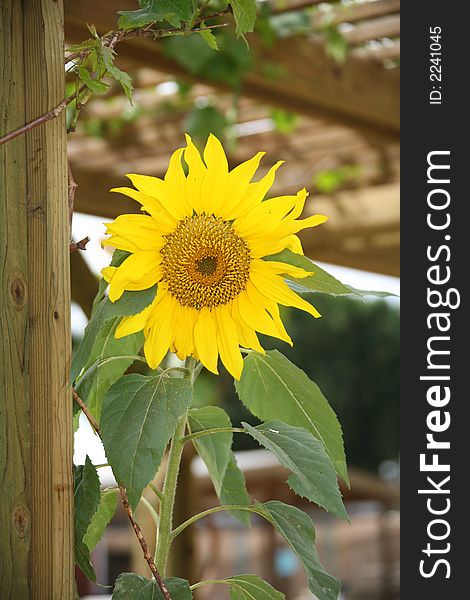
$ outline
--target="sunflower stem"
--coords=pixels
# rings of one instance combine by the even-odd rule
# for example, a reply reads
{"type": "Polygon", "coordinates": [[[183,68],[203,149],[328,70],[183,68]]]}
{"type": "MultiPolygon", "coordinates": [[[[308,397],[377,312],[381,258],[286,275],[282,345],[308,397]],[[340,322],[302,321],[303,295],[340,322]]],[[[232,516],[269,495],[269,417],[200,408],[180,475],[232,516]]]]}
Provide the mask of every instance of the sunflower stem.
{"type": "MultiPolygon", "coordinates": [[[[172,540],[171,534],[173,523],[173,514],[175,502],[178,477],[184,445],[184,439],[188,415],[187,411],[177,424],[172,440],[168,457],[167,469],[162,496],[160,499],[160,520],[158,530],[158,536],[155,554],[155,563],[164,578],[172,540]]],[[[192,385],[200,372],[199,363],[191,358],[186,359],[185,367],[192,385]]]]}
{"type": "Polygon", "coordinates": [[[169,453],[167,469],[163,491],[163,496],[160,503],[160,522],[158,530],[158,538],[155,555],[155,562],[160,573],[164,577],[171,544],[171,534],[173,513],[175,501],[178,476],[184,444],[182,442],[186,426],[187,416],[186,412],[178,423],[172,440],[169,453]]]}

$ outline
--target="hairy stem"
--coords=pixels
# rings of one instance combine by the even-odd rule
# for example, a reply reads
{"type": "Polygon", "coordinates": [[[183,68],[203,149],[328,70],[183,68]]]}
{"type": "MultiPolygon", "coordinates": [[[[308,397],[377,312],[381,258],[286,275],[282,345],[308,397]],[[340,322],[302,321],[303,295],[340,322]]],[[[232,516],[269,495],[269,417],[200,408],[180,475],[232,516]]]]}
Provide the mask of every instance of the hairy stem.
{"type": "Polygon", "coordinates": [[[172,441],[169,453],[166,476],[163,491],[163,496],[160,502],[160,525],[158,531],[158,540],[155,555],[155,563],[159,572],[163,573],[164,576],[172,539],[171,536],[172,522],[178,476],[184,444],[182,442],[186,426],[187,416],[187,412],[180,420],[176,428],[172,441]]]}

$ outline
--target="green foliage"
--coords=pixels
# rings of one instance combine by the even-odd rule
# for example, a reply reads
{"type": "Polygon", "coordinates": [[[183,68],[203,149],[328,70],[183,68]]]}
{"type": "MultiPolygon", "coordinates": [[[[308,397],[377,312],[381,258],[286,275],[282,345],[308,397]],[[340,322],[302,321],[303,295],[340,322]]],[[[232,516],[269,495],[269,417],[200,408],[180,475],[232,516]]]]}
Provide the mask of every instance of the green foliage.
{"type": "Polygon", "coordinates": [[[315,264],[308,258],[303,255],[298,254],[286,249],[275,255],[269,256],[264,260],[272,260],[286,263],[303,269],[308,272],[312,272],[313,275],[300,279],[285,275],[289,285],[298,293],[316,292],[334,295],[349,295],[353,293],[350,287],[345,285],[315,264]]]}
{"type": "Polygon", "coordinates": [[[333,193],[348,183],[351,184],[356,183],[360,174],[360,168],[358,165],[350,164],[348,165],[344,165],[334,169],[328,169],[317,172],[314,177],[313,182],[318,191],[325,194],[329,194],[333,193]]]}
{"type": "MultiPolygon", "coordinates": [[[[222,504],[227,505],[249,505],[251,501],[246,489],[246,483],[244,475],[238,466],[236,460],[235,455],[231,451],[229,461],[221,487],[219,498],[222,504]]],[[[250,514],[245,511],[233,510],[229,513],[245,526],[249,527],[251,524],[250,514]]]]}
{"type": "Polygon", "coordinates": [[[285,277],[290,288],[299,294],[303,295],[313,293],[319,293],[337,296],[343,296],[347,295],[359,297],[363,299],[368,296],[381,297],[381,298],[395,296],[395,295],[388,292],[367,290],[360,290],[344,284],[316,264],[304,255],[297,254],[287,249],[279,253],[266,257],[265,260],[272,260],[286,263],[303,269],[313,274],[304,278],[298,279],[286,274],[285,277]]]}
{"type": "Polygon", "coordinates": [[[217,39],[213,33],[210,29],[202,29],[202,30],[198,32],[201,37],[209,47],[210,48],[218,51],[219,49],[217,42],[217,39]]]}
{"type": "MultiPolygon", "coordinates": [[[[231,431],[204,436],[193,440],[198,453],[205,463],[217,494],[220,498],[220,492],[231,456],[232,435],[231,431]]],[[[190,410],[188,414],[188,420],[190,431],[193,433],[215,428],[231,428],[231,422],[228,416],[223,409],[213,406],[208,406],[199,409],[195,408],[190,410]]]]}
{"type": "MultiPolygon", "coordinates": [[[[399,370],[400,316],[398,306],[379,300],[364,303],[347,297],[335,297],[317,294],[315,298],[315,305],[324,317],[313,322],[311,317],[299,311],[285,313],[289,321],[288,330],[295,342],[294,347],[282,349],[288,358],[303,370],[318,384],[333,407],[343,427],[346,452],[350,464],[376,472],[380,464],[386,460],[397,460],[399,451],[399,370]]],[[[282,346],[265,338],[262,344],[269,348],[282,346]]],[[[229,412],[233,423],[239,423],[238,416],[229,412]]]]}
{"type": "MultiPolygon", "coordinates": [[[[164,600],[164,597],[156,581],[147,579],[139,575],[132,573],[122,573],[116,581],[112,597],[113,600],[164,600]]],[[[191,600],[192,596],[189,584],[186,580],[174,577],[164,579],[165,584],[173,600],[191,600]]]]}
{"type": "Polygon", "coordinates": [[[236,89],[240,86],[243,77],[252,66],[253,58],[243,41],[234,37],[229,31],[223,30],[215,34],[220,51],[216,52],[210,48],[202,38],[198,35],[170,37],[162,40],[163,47],[165,55],[171,58],[184,68],[192,75],[217,82],[222,82],[236,89]]]}
{"type": "Polygon", "coordinates": [[[276,590],[270,585],[259,577],[255,575],[239,575],[227,578],[223,581],[229,584],[230,588],[230,600],[285,600],[284,594],[276,590]]]}
{"type": "Polygon", "coordinates": [[[118,81],[130,102],[132,101],[132,93],[133,87],[131,77],[125,72],[116,67],[114,63],[115,53],[111,48],[105,46],[101,46],[100,51],[107,73],[117,81],[118,81]]]}
{"type": "Polygon", "coordinates": [[[272,108],[271,111],[271,117],[273,121],[275,129],[278,132],[286,135],[292,133],[296,128],[298,124],[299,118],[297,114],[278,108],[272,108]]]}
{"type": "Polygon", "coordinates": [[[225,129],[228,123],[226,118],[223,113],[213,106],[208,106],[201,108],[196,108],[189,113],[186,119],[184,128],[191,136],[199,148],[203,148],[206,141],[210,133],[216,135],[219,139],[223,138],[225,129]]]}
{"type": "MultiPolygon", "coordinates": [[[[126,291],[119,300],[113,303],[107,298],[103,298],[94,307],[94,311],[90,320],[85,330],[84,335],[76,352],[73,357],[71,369],[71,380],[76,381],[81,372],[86,371],[102,354],[101,341],[100,336],[103,329],[109,325],[108,321],[112,320],[115,324],[122,316],[133,315],[139,313],[153,301],[156,293],[156,286],[139,292],[135,291],[126,291]]],[[[128,349],[125,341],[121,340],[117,342],[117,347],[123,350],[118,354],[128,354],[128,349]]],[[[101,286],[98,294],[103,294],[101,286]]]]}
{"type": "Polygon", "coordinates": [[[340,588],[340,581],[327,573],[321,564],[315,546],[315,531],[311,518],[298,508],[285,504],[279,501],[271,501],[266,503],[255,505],[257,509],[275,528],[281,534],[297,556],[303,565],[307,575],[309,589],[314,593],[318,600],[337,600],[340,588]]]}
{"type": "Polygon", "coordinates": [[[323,30],[325,35],[325,50],[326,54],[339,64],[343,63],[346,59],[349,48],[345,39],[336,26],[328,26],[323,30]]]}
{"type": "Polygon", "coordinates": [[[74,532],[75,548],[75,561],[87,577],[94,581],[96,580],[94,570],[90,562],[90,551],[84,540],[85,535],[92,519],[98,508],[100,501],[100,482],[95,468],[87,455],[85,464],[74,468],[74,500],[75,514],[74,518],[75,528],[74,532]]]}
{"type": "Polygon", "coordinates": [[[338,486],[334,468],[321,442],[314,438],[310,432],[303,428],[291,426],[277,420],[272,420],[254,428],[243,422],[243,426],[247,432],[263,446],[277,457],[281,464],[291,472],[287,482],[295,493],[315,503],[341,518],[348,519],[338,486]]]}
{"type": "Polygon", "coordinates": [[[236,32],[237,36],[241,36],[245,33],[254,31],[253,30],[256,19],[256,4],[255,0],[228,0],[232,8],[236,26],[236,32]]]}
{"type": "Polygon", "coordinates": [[[83,541],[91,553],[101,539],[106,528],[115,513],[119,491],[116,489],[112,489],[101,492],[101,495],[99,505],[90,522],[83,538],[83,541]]]}
{"type": "Polygon", "coordinates": [[[191,383],[186,379],[178,379],[161,375],[148,377],[137,374],[123,376],[109,389],[104,399],[101,420],[101,433],[107,457],[111,464],[117,481],[126,488],[131,506],[135,508],[140,498],[142,490],[153,478],[161,462],[166,445],[174,433],[178,421],[188,410],[191,400],[191,383]]]}
{"type": "Polygon", "coordinates": [[[333,410],[316,384],[308,378],[306,374],[276,350],[262,355],[251,351],[246,358],[241,378],[235,385],[238,395],[242,401],[253,414],[262,420],[279,419],[294,427],[303,427],[312,433],[317,440],[321,441],[338,474],[347,483],[348,477],[343,444],[341,427],[333,410]]]}
{"type": "Polygon", "coordinates": [[[76,385],[77,392],[95,418],[99,423],[104,395],[111,385],[121,377],[134,362],[134,357],[143,345],[143,333],[139,332],[117,340],[114,335],[120,319],[112,319],[106,321],[97,336],[92,352],[96,359],[76,385]]]}
{"type": "Polygon", "coordinates": [[[195,12],[195,8],[193,0],[139,0],[139,9],[132,11],[119,11],[120,16],[118,24],[121,29],[130,29],[143,27],[152,24],[166,21],[175,28],[181,27],[181,22],[188,23],[191,21],[195,12]]]}

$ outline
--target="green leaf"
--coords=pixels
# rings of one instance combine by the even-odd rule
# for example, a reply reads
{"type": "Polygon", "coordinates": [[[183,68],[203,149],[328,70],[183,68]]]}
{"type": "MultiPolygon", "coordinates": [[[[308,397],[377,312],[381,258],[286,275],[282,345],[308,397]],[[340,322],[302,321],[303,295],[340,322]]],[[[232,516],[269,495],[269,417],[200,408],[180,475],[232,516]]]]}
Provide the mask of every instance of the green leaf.
{"type": "Polygon", "coordinates": [[[354,293],[353,290],[322,269],[305,256],[297,254],[287,249],[275,255],[269,256],[264,260],[271,260],[286,263],[303,269],[314,274],[304,278],[298,279],[285,274],[285,276],[291,288],[298,293],[318,292],[333,295],[349,295],[354,293]]]}
{"type": "Polygon", "coordinates": [[[109,90],[109,86],[105,83],[96,79],[93,79],[90,72],[84,67],[79,65],[77,68],[78,75],[80,80],[93,92],[99,94],[105,93],[109,90]]]}
{"type": "Polygon", "coordinates": [[[75,562],[87,578],[96,583],[96,574],[90,560],[90,550],[82,540],[74,539],[75,562]]]}
{"type": "MultiPolygon", "coordinates": [[[[125,316],[138,314],[151,303],[155,297],[157,286],[154,286],[146,290],[138,291],[126,291],[119,300],[113,303],[108,298],[104,298],[96,306],[93,314],[85,330],[84,335],[73,357],[71,371],[71,382],[75,381],[82,371],[86,371],[100,356],[101,352],[100,344],[98,341],[101,331],[106,325],[107,321],[125,316]]],[[[124,347],[126,338],[117,341],[117,347],[124,347]]],[[[115,352],[115,354],[128,354],[127,350],[122,352],[115,352]]]]}
{"type": "Polygon", "coordinates": [[[132,103],[132,94],[133,86],[131,77],[125,72],[116,67],[114,63],[115,54],[114,50],[106,46],[100,46],[100,52],[107,71],[113,78],[119,82],[129,101],[132,103]]]}
{"type": "Polygon", "coordinates": [[[181,21],[188,22],[192,20],[194,12],[194,5],[192,0],[139,0],[141,8],[133,11],[117,11],[121,15],[118,22],[119,28],[124,29],[129,29],[142,27],[154,23],[166,21],[178,29],[181,25],[181,21]]]}
{"type": "MultiPolygon", "coordinates": [[[[217,494],[220,499],[220,493],[230,459],[233,434],[230,432],[223,432],[204,436],[193,440],[194,444],[199,455],[205,463],[217,494]]],[[[207,406],[202,408],[194,408],[189,411],[188,418],[189,426],[192,433],[214,428],[228,428],[232,427],[230,419],[226,412],[221,408],[214,406],[207,406]]]]}
{"type": "Polygon", "coordinates": [[[257,509],[270,521],[275,528],[285,539],[304,566],[308,580],[308,587],[319,600],[337,600],[341,586],[338,579],[327,573],[321,564],[315,546],[315,530],[310,517],[298,508],[285,504],[279,501],[272,501],[262,504],[256,504],[257,509]]]}
{"type": "Polygon", "coordinates": [[[285,277],[290,288],[297,293],[301,294],[314,293],[321,293],[336,296],[342,295],[359,296],[364,298],[368,296],[381,297],[396,297],[396,295],[391,293],[382,291],[360,290],[348,285],[344,284],[303,255],[296,254],[287,249],[275,255],[267,256],[264,260],[283,262],[303,269],[309,272],[313,272],[313,275],[299,279],[293,277],[286,274],[285,277]]]}
{"type": "Polygon", "coordinates": [[[256,19],[256,4],[255,0],[228,0],[232,8],[236,25],[236,33],[238,37],[245,33],[254,31],[253,30],[256,19]]]}
{"type": "MultiPolygon", "coordinates": [[[[251,501],[247,492],[244,474],[238,466],[236,460],[235,455],[231,452],[229,461],[221,488],[219,498],[222,505],[250,505],[251,501]]],[[[245,511],[230,511],[230,514],[245,526],[250,527],[251,523],[251,516],[249,512],[245,511]]]]}
{"type": "MultiPolygon", "coordinates": [[[[113,600],[164,600],[163,595],[156,581],[147,579],[139,575],[132,573],[123,573],[117,578],[112,597],[113,600]]],[[[164,579],[164,582],[173,600],[192,600],[192,595],[188,581],[174,577],[164,579]]]]}
{"type": "Polygon", "coordinates": [[[100,500],[100,481],[96,469],[87,455],[85,464],[76,467],[74,478],[74,496],[75,518],[75,537],[82,541],[95,512],[98,508],[100,500]]]}
{"type": "Polygon", "coordinates": [[[162,376],[147,377],[139,374],[134,374],[121,377],[108,391],[104,399],[101,418],[101,432],[107,458],[112,467],[117,481],[126,488],[131,506],[135,508],[140,498],[142,490],[153,478],[160,464],[166,446],[174,432],[178,421],[189,407],[191,400],[191,383],[186,379],[179,379],[162,376]]]}
{"type": "Polygon", "coordinates": [[[101,539],[108,524],[111,520],[115,512],[119,493],[117,489],[113,489],[102,492],[99,505],[97,510],[93,516],[83,539],[90,552],[93,550],[101,539]]]}
{"type": "Polygon", "coordinates": [[[199,33],[201,37],[210,48],[214,50],[219,50],[216,37],[210,29],[202,29],[199,33]]]}
{"type": "Polygon", "coordinates": [[[230,585],[230,600],[285,600],[285,595],[282,593],[274,589],[273,587],[256,575],[249,574],[247,575],[239,575],[227,578],[224,581],[230,585]]]}
{"type": "Polygon", "coordinates": [[[272,350],[263,355],[251,351],[244,360],[244,366],[240,381],[235,384],[238,395],[248,409],[261,420],[278,419],[295,427],[304,427],[323,443],[327,453],[333,462],[336,472],[347,483],[348,479],[341,427],[333,410],[316,384],[308,378],[306,374],[276,350],[272,350]]]}
{"type": "Polygon", "coordinates": [[[201,108],[196,108],[188,113],[185,123],[185,128],[200,147],[203,148],[207,139],[209,134],[212,133],[219,138],[223,138],[224,131],[228,123],[226,117],[216,108],[212,106],[206,106],[201,108]]]}
{"type": "Polygon", "coordinates": [[[304,428],[290,426],[280,421],[273,420],[253,428],[248,423],[242,423],[243,426],[252,437],[276,456],[282,465],[292,472],[287,481],[288,484],[295,493],[315,503],[341,518],[348,519],[338,486],[336,474],[332,464],[321,442],[314,438],[312,434],[304,428]]]}
{"type": "Polygon", "coordinates": [[[134,361],[134,358],[129,358],[139,351],[143,343],[143,333],[139,332],[120,339],[115,339],[115,331],[121,319],[112,319],[105,322],[96,339],[92,352],[96,359],[94,364],[90,367],[80,380],[76,387],[77,393],[85,402],[95,419],[99,422],[104,395],[111,385],[117,381],[134,361]],[[116,357],[123,356],[123,358],[116,357]]]}
{"type": "Polygon", "coordinates": [[[93,581],[96,581],[96,577],[93,567],[90,562],[90,552],[83,539],[91,521],[98,508],[100,500],[100,482],[95,468],[87,455],[85,464],[74,468],[74,537],[75,561],[86,576],[93,581]]]}

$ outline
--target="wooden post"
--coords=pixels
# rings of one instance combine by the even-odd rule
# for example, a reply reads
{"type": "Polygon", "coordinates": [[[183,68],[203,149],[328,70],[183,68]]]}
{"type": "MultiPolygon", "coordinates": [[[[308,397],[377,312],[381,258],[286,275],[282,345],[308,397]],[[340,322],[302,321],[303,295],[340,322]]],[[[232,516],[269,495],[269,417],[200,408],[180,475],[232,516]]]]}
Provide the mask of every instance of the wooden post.
{"type": "MultiPolygon", "coordinates": [[[[73,596],[73,516],[71,400],[68,385],[70,353],[70,311],[69,240],[65,122],[63,114],[0,147],[0,281],[1,287],[0,320],[1,331],[0,342],[0,486],[2,497],[0,504],[0,582],[2,599],[71,600],[73,596]]],[[[0,10],[0,136],[48,112],[64,98],[63,8],[61,0],[2,0],[0,10]]]]}

